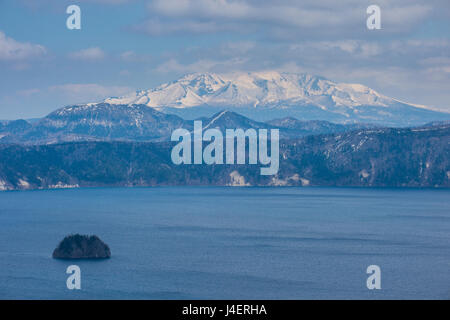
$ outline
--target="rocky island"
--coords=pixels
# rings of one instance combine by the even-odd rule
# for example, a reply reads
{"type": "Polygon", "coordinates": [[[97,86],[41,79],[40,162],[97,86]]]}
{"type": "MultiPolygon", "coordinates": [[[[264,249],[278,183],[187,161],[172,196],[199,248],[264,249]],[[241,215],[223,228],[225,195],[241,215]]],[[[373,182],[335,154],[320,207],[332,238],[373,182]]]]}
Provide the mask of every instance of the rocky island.
{"type": "Polygon", "coordinates": [[[90,236],[86,235],[74,234],[65,237],[54,251],[52,257],[56,259],[106,259],[111,257],[111,252],[109,246],[103,242],[100,238],[95,235],[90,236]]]}

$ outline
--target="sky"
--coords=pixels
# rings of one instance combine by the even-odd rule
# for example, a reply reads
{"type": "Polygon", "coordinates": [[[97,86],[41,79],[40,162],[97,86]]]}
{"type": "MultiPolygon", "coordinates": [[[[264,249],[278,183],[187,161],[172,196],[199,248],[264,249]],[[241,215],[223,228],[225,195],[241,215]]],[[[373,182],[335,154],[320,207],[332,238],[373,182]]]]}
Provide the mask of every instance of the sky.
{"type": "Polygon", "coordinates": [[[71,104],[99,101],[106,97],[123,95],[135,90],[148,89],[193,72],[263,71],[270,70],[305,73],[322,76],[337,82],[358,83],[366,85],[385,95],[404,101],[450,112],[450,2],[446,0],[271,0],[11,0],[0,0],[0,119],[34,118],[41,117],[58,108],[71,104]],[[67,7],[74,4],[81,8],[81,30],[70,30],[66,27],[67,7]],[[370,30],[366,27],[367,7],[374,4],[381,8],[381,30],[370,30]]]}

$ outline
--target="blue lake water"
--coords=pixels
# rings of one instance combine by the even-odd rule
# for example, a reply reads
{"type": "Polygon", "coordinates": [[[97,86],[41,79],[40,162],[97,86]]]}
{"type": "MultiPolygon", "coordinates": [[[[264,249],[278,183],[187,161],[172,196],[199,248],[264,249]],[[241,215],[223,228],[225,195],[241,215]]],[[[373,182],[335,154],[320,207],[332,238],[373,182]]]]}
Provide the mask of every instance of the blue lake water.
{"type": "Polygon", "coordinates": [[[450,190],[408,189],[312,188],[237,188],[203,187],[163,187],[159,188],[103,188],[0,193],[0,298],[9,299],[277,299],[450,299],[450,190]],[[113,256],[110,260],[70,262],[51,259],[52,252],[62,238],[71,233],[96,234],[110,246],[113,256]],[[81,290],[67,290],[65,269],[71,264],[78,264],[81,269],[81,290]],[[381,290],[368,290],[366,286],[366,267],[373,264],[381,267],[381,290]]]}

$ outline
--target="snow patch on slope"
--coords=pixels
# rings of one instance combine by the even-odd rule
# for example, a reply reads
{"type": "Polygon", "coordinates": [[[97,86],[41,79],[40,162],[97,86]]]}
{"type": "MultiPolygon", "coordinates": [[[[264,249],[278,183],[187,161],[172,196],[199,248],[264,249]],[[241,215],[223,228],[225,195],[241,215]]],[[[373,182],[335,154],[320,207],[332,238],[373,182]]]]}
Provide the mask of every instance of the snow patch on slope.
{"type": "Polygon", "coordinates": [[[232,171],[229,176],[230,176],[230,184],[229,182],[228,186],[250,186],[250,183],[247,183],[242,175],[239,174],[239,172],[235,170],[236,171],[232,171]]]}

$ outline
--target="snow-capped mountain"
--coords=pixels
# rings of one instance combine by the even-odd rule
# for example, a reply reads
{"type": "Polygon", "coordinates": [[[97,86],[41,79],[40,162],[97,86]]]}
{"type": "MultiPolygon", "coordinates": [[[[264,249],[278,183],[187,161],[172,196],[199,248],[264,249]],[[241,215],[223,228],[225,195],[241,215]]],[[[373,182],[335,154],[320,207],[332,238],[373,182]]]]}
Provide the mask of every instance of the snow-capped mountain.
{"type": "Polygon", "coordinates": [[[235,73],[222,75],[209,73],[203,74],[189,74],[176,81],[164,84],[154,89],[138,91],[119,98],[108,98],[105,102],[117,104],[143,104],[155,108],[169,107],[178,108],[194,107],[203,105],[244,107],[249,106],[268,106],[281,103],[314,104],[325,110],[331,107],[338,107],[342,106],[351,107],[362,105],[373,105],[385,107],[392,103],[392,99],[383,96],[371,89],[361,85],[351,84],[338,84],[326,79],[303,74],[295,74],[272,72],[262,72],[258,73],[235,73]]]}
{"type": "Polygon", "coordinates": [[[264,72],[219,74],[209,73],[187,75],[178,80],[164,84],[152,89],[137,91],[122,97],[107,98],[104,102],[112,104],[143,104],[163,112],[176,114],[186,118],[194,118],[202,116],[210,116],[225,108],[237,108],[237,112],[256,120],[268,120],[281,117],[292,116],[301,120],[324,120],[343,123],[360,122],[369,122],[395,126],[416,125],[429,121],[445,118],[450,119],[450,114],[442,113],[431,110],[426,107],[409,104],[383,95],[365,86],[358,84],[337,83],[324,78],[305,74],[270,72],[264,72]]]}
{"type": "Polygon", "coordinates": [[[182,127],[190,130],[193,126],[192,119],[202,119],[204,128],[219,128],[223,130],[229,128],[280,128],[280,137],[285,138],[295,138],[310,134],[342,132],[355,129],[378,126],[415,126],[436,121],[450,120],[450,114],[437,112],[426,108],[404,103],[382,95],[367,87],[353,84],[339,84],[323,78],[306,75],[271,72],[263,73],[235,73],[226,75],[208,74],[191,74],[171,83],[165,84],[153,89],[137,92],[121,98],[109,98],[103,102],[69,106],[56,110],[38,121],[28,122],[23,120],[11,121],[0,121],[0,144],[15,143],[38,144],[93,140],[108,141],[168,141],[173,130],[182,127]]]}

